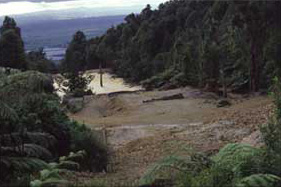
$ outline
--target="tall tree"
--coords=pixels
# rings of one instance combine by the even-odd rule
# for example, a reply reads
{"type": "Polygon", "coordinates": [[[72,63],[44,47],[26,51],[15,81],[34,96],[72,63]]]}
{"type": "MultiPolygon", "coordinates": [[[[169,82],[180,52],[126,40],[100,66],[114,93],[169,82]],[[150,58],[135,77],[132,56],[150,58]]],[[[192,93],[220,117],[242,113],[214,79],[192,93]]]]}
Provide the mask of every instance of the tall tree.
{"type": "Polygon", "coordinates": [[[242,1],[240,2],[236,2],[236,5],[238,12],[234,21],[236,25],[245,30],[250,46],[250,55],[251,59],[250,72],[250,91],[259,91],[260,76],[261,64],[263,47],[265,42],[266,42],[267,30],[269,26],[269,21],[267,5],[272,2],[262,1],[242,1]]]}
{"type": "Polygon", "coordinates": [[[26,63],[24,49],[24,45],[23,41],[21,37],[21,32],[14,19],[6,16],[0,29],[1,38],[0,39],[0,66],[9,67],[20,69],[25,69],[26,67],[26,63]]]}
{"type": "Polygon", "coordinates": [[[31,51],[27,53],[26,58],[26,59],[28,63],[28,69],[31,70],[35,70],[46,73],[54,72],[56,69],[55,65],[51,60],[47,59],[46,54],[43,48],[40,48],[36,51],[31,51]]]}
{"type": "Polygon", "coordinates": [[[86,46],[87,42],[85,34],[81,31],[77,31],[74,35],[73,38],[66,51],[65,59],[63,61],[61,65],[62,67],[62,71],[67,72],[77,72],[83,70],[86,64],[86,46]]]}

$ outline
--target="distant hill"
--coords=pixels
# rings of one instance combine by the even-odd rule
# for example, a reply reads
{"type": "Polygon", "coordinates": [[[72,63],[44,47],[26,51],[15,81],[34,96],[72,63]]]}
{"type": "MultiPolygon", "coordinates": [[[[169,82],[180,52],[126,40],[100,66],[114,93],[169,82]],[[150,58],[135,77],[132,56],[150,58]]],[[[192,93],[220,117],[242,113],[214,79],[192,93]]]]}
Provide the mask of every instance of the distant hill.
{"type": "Polygon", "coordinates": [[[21,29],[22,35],[25,45],[25,50],[32,50],[36,49],[40,47],[46,47],[50,48],[57,47],[65,47],[71,40],[73,34],[78,30],[83,31],[88,38],[90,38],[101,35],[109,28],[114,25],[120,24],[123,20],[125,16],[119,15],[121,16],[111,16],[101,17],[83,18],[63,20],[43,20],[39,22],[35,22],[25,23],[21,24],[20,21],[18,24],[21,29]]]}

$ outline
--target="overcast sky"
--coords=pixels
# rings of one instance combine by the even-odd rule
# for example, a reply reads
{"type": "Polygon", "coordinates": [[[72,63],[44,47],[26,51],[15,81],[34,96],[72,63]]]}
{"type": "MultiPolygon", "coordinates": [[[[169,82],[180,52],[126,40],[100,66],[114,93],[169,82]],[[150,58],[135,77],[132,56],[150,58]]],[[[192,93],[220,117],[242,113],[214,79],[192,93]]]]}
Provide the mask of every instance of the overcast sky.
{"type": "Polygon", "coordinates": [[[166,0],[0,0],[0,16],[9,15],[17,15],[36,12],[47,11],[64,10],[80,8],[105,8],[109,7],[112,8],[117,7],[115,8],[126,7],[134,7],[138,6],[142,8],[147,4],[151,4],[155,6],[165,1],[166,0]]]}

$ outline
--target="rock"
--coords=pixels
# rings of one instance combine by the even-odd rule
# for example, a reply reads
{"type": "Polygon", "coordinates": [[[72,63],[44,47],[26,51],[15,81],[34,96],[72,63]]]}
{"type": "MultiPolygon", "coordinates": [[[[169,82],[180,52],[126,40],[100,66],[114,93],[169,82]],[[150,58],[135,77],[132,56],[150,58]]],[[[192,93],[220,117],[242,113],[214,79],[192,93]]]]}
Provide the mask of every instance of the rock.
{"type": "Polygon", "coordinates": [[[228,100],[224,99],[222,99],[218,101],[217,106],[218,108],[223,107],[231,106],[231,104],[228,100]]]}
{"type": "Polygon", "coordinates": [[[234,126],[235,124],[235,122],[234,121],[226,120],[220,120],[219,123],[220,124],[224,126],[234,126]]]}
{"type": "Polygon", "coordinates": [[[159,98],[148,100],[144,100],[143,103],[154,102],[155,101],[170,100],[184,99],[184,98],[183,94],[179,93],[181,94],[170,95],[172,96],[167,96],[159,98]]]}
{"type": "Polygon", "coordinates": [[[264,144],[261,132],[258,130],[252,133],[248,136],[244,138],[241,142],[241,143],[248,144],[254,147],[262,147],[264,144]]]}

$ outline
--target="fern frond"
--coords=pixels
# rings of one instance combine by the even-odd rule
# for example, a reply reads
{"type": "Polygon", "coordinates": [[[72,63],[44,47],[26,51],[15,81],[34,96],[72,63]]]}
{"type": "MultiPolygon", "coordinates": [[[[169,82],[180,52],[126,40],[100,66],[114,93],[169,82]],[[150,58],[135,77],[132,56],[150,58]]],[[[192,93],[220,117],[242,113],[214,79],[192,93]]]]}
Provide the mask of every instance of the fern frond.
{"type": "Polygon", "coordinates": [[[140,184],[152,184],[156,179],[161,178],[163,174],[165,171],[165,169],[170,168],[176,169],[179,171],[184,171],[184,168],[181,167],[187,164],[187,160],[188,159],[175,156],[169,156],[160,161],[155,164],[150,168],[148,170],[141,179],[140,182],[140,184]]]}
{"type": "Polygon", "coordinates": [[[5,171],[16,171],[21,173],[28,172],[32,172],[41,170],[49,167],[47,163],[41,160],[36,158],[18,157],[9,157],[1,156],[0,159],[0,167],[2,171],[2,169],[5,171]]]}
{"type": "Polygon", "coordinates": [[[45,88],[51,87],[51,86],[53,83],[51,78],[47,77],[47,76],[40,73],[31,73],[29,77],[28,78],[29,88],[35,92],[43,92],[45,88]]]}
{"type": "Polygon", "coordinates": [[[39,158],[44,160],[48,160],[52,158],[52,155],[49,150],[41,146],[34,144],[23,144],[23,145],[12,147],[3,147],[5,146],[0,147],[1,155],[2,156],[19,156],[28,157],[39,158]]]}
{"type": "Polygon", "coordinates": [[[277,176],[269,174],[255,174],[248,177],[243,178],[236,186],[239,187],[275,187],[277,183],[281,181],[281,178],[277,176]]]}
{"type": "Polygon", "coordinates": [[[54,169],[58,168],[58,163],[54,162],[52,162],[48,164],[50,169],[54,169]]]}
{"type": "Polygon", "coordinates": [[[41,146],[47,148],[54,147],[57,143],[57,139],[52,135],[48,133],[31,132],[27,132],[25,135],[25,142],[29,143],[33,143],[41,146]]]}
{"type": "Polygon", "coordinates": [[[60,169],[55,169],[51,170],[47,169],[43,169],[45,170],[41,170],[40,173],[40,180],[43,181],[49,179],[47,178],[51,178],[62,179],[62,178],[59,173],[60,171],[60,169]]]}
{"type": "Polygon", "coordinates": [[[0,98],[3,100],[7,100],[7,98],[12,98],[18,99],[22,97],[30,94],[39,93],[52,93],[53,91],[53,83],[51,78],[41,73],[33,71],[28,71],[26,72],[20,73],[8,76],[5,81],[1,83],[0,92],[0,98]]]}
{"type": "Polygon", "coordinates": [[[42,181],[40,180],[35,180],[30,182],[30,187],[41,187],[42,183],[42,181]]]}
{"type": "Polygon", "coordinates": [[[261,149],[255,148],[249,145],[245,144],[229,144],[220,150],[218,154],[213,157],[213,160],[215,163],[216,168],[221,168],[225,171],[229,171],[233,172],[237,175],[242,175],[246,176],[242,173],[252,173],[256,170],[258,170],[259,164],[256,164],[261,162],[261,158],[263,157],[264,151],[261,149]],[[244,167],[246,166],[250,166],[248,168],[244,167]]]}
{"type": "Polygon", "coordinates": [[[23,156],[21,149],[20,148],[20,151],[18,147],[2,147],[4,146],[0,147],[0,150],[1,156],[14,156],[18,157],[23,156]]]}
{"type": "Polygon", "coordinates": [[[198,174],[201,171],[206,168],[210,165],[210,160],[206,159],[208,158],[200,154],[196,154],[189,157],[169,156],[158,162],[149,169],[145,174],[140,181],[141,184],[149,184],[153,183],[156,179],[161,178],[165,175],[165,172],[170,174],[173,173],[179,172],[194,175],[198,174]]]}
{"type": "Polygon", "coordinates": [[[38,105],[38,104],[43,102],[44,100],[43,96],[42,98],[43,94],[41,93],[31,93],[33,94],[26,95],[23,97],[21,97],[20,101],[24,104],[28,103],[32,106],[33,105],[38,105]]]}
{"type": "Polygon", "coordinates": [[[18,118],[18,116],[16,112],[10,107],[6,104],[4,102],[0,101],[0,119],[3,120],[7,120],[16,121],[18,118]]]}
{"type": "Polygon", "coordinates": [[[80,165],[78,163],[71,161],[61,161],[58,165],[57,167],[60,169],[65,169],[73,171],[78,171],[80,169],[80,165]]]}
{"type": "Polygon", "coordinates": [[[49,150],[43,147],[36,144],[24,144],[23,146],[24,152],[27,157],[33,157],[42,159],[47,160],[52,158],[52,155],[49,150]]]}
{"type": "Polygon", "coordinates": [[[86,157],[87,154],[86,151],[78,151],[77,153],[69,152],[71,153],[67,156],[63,156],[59,158],[61,159],[58,160],[63,161],[71,161],[79,163],[83,162],[83,161],[86,157]]]}
{"type": "Polygon", "coordinates": [[[245,144],[229,144],[220,150],[218,154],[213,157],[212,159],[214,163],[211,168],[211,173],[209,181],[217,186],[231,186],[237,180],[244,177],[257,173],[261,173],[263,169],[263,159],[265,151],[262,149],[255,148],[249,145],[245,144]]]}
{"type": "Polygon", "coordinates": [[[43,147],[47,148],[54,147],[57,142],[56,138],[52,135],[47,133],[31,132],[22,133],[16,132],[15,133],[7,134],[0,135],[0,141],[2,146],[14,146],[18,145],[15,143],[23,143],[21,142],[37,144],[43,147]]]}

